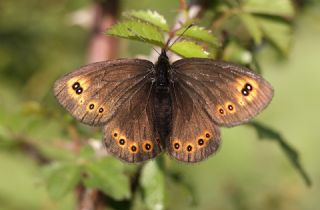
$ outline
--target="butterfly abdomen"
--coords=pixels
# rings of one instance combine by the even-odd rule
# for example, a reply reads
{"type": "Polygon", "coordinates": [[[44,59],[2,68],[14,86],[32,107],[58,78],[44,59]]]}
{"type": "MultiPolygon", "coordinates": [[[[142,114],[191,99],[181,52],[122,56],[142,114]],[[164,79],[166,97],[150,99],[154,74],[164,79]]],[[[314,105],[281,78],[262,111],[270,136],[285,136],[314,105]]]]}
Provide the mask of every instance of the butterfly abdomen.
{"type": "Polygon", "coordinates": [[[159,135],[162,142],[166,142],[167,137],[168,138],[171,131],[172,117],[172,109],[171,98],[169,93],[169,89],[157,86],[155,87],[154,93],[153,104],[154,104],[153,108],[153,112],[154,126],[159,135]]]}
{"type": "Polygon", "coordinates": [[[165,50],[162,50],[161,54],[158,59],[157,63],[155,65],[156,74],[155,77],[155,87],[153,91],[153,110],[154,126],[156,130],[160,136],[162,142],[166,142],[167,137],[168,138],[171,131],[172,115],[172,107],[170,93],[169,74],[170,64],[165,50]]]}

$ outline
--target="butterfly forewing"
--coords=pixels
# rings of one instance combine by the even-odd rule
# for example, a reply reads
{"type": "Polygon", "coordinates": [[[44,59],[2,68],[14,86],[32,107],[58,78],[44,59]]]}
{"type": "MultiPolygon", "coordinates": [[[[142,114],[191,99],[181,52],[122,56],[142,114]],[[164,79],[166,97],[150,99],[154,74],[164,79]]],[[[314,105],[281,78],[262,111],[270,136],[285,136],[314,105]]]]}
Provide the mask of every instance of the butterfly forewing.
{"type": "Polygon", "coordinates": [[[179,80],[180,84],[189,94],[193,100],[193,103],[197,103],[201,104],[201,110],[207,113],[218,125],[227,126],[232,126],[246,122],[256,115],[268,105],[272,98],[273,94],[273,90],[270,84],[261,77],[252,71],[244,67],[232,63],[199,58],[191,58],[179,60],[172,64],[174,75],[179,80]]]}
{"type": "Polygon", "coordinates": [[[84,123],[92,125],[101,125],[106,123],[120,107],[127,103],[129,104],[130,99],[136,94],[141,94],[140,89],[144,87],[150,80],[154,67],[152,63],[146,60],[132,59],[121,59],[117,60],[99,62],[87,65],[57,80],[54,86],[54,93],[61,105],[66,109],[77,119],[84,123]]]}

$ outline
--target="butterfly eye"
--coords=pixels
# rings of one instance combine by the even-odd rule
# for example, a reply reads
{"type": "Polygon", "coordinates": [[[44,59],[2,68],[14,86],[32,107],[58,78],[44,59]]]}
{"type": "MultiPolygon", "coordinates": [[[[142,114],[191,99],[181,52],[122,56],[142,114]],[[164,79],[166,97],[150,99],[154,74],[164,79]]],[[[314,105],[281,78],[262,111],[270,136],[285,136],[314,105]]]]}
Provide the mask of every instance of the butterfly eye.
{"type": "Polygon", "coordinates": [[[188,152],[192,152],[193,150],[193,146],[189,144],[186,148],[188,152]]]}
{"type": "Polygon", "coordinates": [[[179,142],[175,141],[174,143],[173,141],[173,147],[175,150],[179,150],[181,146],[179,142]]]}
{"type": "Polygon", "coordinates": [[[150,144],[146,144],[145,147],[146,150],[150,150],[151,149],[151,145],[150,144]]]}
{"type": "Polygon", "coordinates": [[[80,95],[83,91],[83,88],[80,87],[74,91],[76,91],[76,94],[80,95]]]}
{"type": "Polygon", "coordinates": [[[205,136],[208,140],[211,136],[210,133],[206,133],[205,136]]]}
{"type": "Polygon", "coordinates": [[[135,154],[136,153],[138,152],[138,148],[136,144],[133,144],[129,146],[129,150],[130,152],[135,154]]]}
{"type": "Polygon", "coordinates": [[[89,103],[89,104],[87,108],[88,111],[93,111],[95,109],[96,105],[94,102],[93,102],[89,103]]]}
{"type": "Polygon", "coordinates": [[[117,138],[118,137],[118,133],[116,132],[114,132],[113,135],[114,138],[117,138]]]}
{"type": "Polygon", "coordinates": [[[114,139],[118,139],[118,138],[120,134],[119,135],[120,131],[117,127],[117,129],[114,129],[111,134],[111,135],[114,139]]]}
{"type": "Polygon", "coordinates": [[[120,136],[120,138],[118,133],[116,133],[116,137],[114,136],[115,132],[113,135],[115,140],[117,141],[118,146],[122,147],[123,148],[126,144],[127,142],[126,137],[122,136],[120,136]]]}
{"type": "Polygon", "coordinates": [[[143,143],[143,147],[142,147],[145,152],[148,152],[152,150],[153,146],[153,144],[149,141],[147,141],[143,143]]]}
{"type": "Polygon", "coordinates": [[[125,139],[121,138],[120,140],[119,138],[119,144],[121,145],[125,145],[126,142],[125,139]]]}
{"type": "Polygon", "coordinates": [[[230,113],[234,113],[235,111],[235,106],[233,104],[229,103],[227,103],[226,106],[228,112],[230,113]]]}
{"type": "Polygon", "coordinates": [[[198,138],[198,144],[199,146],[203,146],[205,142],[204,143],[204,139],[200,138],[199,140],[198,138]]]}
{"type": "Polygon", "coordinates": [[[249,91],[246,89],[242,89],[241,92],[244,96],[248,96],[249,95],[249,91]]]}
{"type": "Polygon", "coordinates": [[[77,90],[80,86],[80,83],[79,82],[75,82],[72,86],[73,90],[77,90]]]}
{"type": "Polygon", "coordinates": [[[245,89],[248,91],[252,91],[252,85],[248,83],[245,84],[245,89]]]}

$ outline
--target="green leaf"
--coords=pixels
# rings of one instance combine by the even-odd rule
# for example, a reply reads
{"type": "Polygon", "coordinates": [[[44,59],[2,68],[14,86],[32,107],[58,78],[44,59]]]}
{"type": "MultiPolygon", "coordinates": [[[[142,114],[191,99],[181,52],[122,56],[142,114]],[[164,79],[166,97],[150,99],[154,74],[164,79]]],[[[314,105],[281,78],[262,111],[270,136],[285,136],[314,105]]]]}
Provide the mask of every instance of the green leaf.
{"type": "Polygon", "coordinates": [[[256,44],[260,44],[262,40],[263,34],[261,29],[259,25],[255,19],[254,16],[248,13],[240,13],[239,17],[242,22],[252,37],[256,44]]]}
{"type": "Polygon", "coordinates": [[[0,124],[0,149],[7,149],[18,144],[18,142],[17,141],[13,141],[9,129],[4,126],[0,124]]]}
{"type": "Polygon", "coordinates": [[[168,179],[169,178],[171,178],[168,188],[169,189],[171,194],[172,194],[171,191],[173,191],[179,193],[180,196],[182,193],[185,198],[185,204],[189,206],[197,206],[199,203],[199,198],[197,193],[196,192],[195,187],[193,184],[195,183],[190,182],[190,180],[181,173],[179,172],[167,172],[168,179]]]}
{"type": "Polygon", "coordinates": [[[248,125],[252,126],[257,132],[258,135],[260,139],[268,139],[273,140],[278,142],[281,148],[285,153],[291,162],[292,164],[298,171],[308,186],[311,186],[311,180],[306,172],[303,168],[300,162],[300,160],[298,152],[291,146],[286,141],[279,132],[258,122],[252,122],[248,124],[248,125]]]}
{"type": "Polygon", "coordinates": [[[79,182],[81,178],[81,171],[79,166],[75,164],[71,163],[56,163],[44,168],[44,173],[47,179],[47,186],[48,192],[52,198],[57,199],[59,199],[66,195],[68,192],[72,191],[79,182]]]}
{"type": "Polygon", "coordinates": [[[81,158],[88,159],[93,158],[95,156],[95,152],[93,148],[89,145],[84,145],[81,149],[79,155],[81,158]]]}
{"type": "Polygon", "coordinates": [[[224,51],[223,58],[223,60],[231,61],[236,63],[243,64],[243,65],[250,64],[252,61],[252,56],[251,52],[242,47],[236,42],[235,41],[231,41],[227,46],[224,51]]]}
{"type": "Polygon", "coordinates": [[[107,34],[110,35],[139,41],[146,42],[162,47],[164,44],[164,40],[163,35],[155,26],[145,23],[137,21],[124,21],[116,24],[107,30],[107,34]]]}
{"type": "Polygon", "coordinates": [[[84,180],[85,185],[88,187],[98,188],[106,194],[116,200],[120,200],[127,199],[131,197],[130,184],[129,177],[124,174],[124,170],[123,163],[111,157],[100,159],[89,163],[85,166],[87,175],[84,180]]]}
{"type": "Polygon", "coordinates": [[[210,53],[205,50],[200,46],[193,42],[189,41],[179,41],[181,42],[177,42],[172,46],[171,46],[170,50],[183,57],[193,57],[208,58],[210,54],[210,53]]]}
{"type": "Polygon", "coordinates": [[[214,46],[216,46],[219,44],[217,38],[213,35],[211,31],[205,29],[205,28],[197,26],[193,26],[186,30],[186,27],[184,27],[180,29],[176,32],[177,35],[181,35],[184,32],[183,36],[187,37],[204,42],[214,46]]]}
{"type": "Polygon", "coordinates": [[[256,20],[259,24],[260,25],[265,36],[283,55],[287,55],[290,49],[292,36],[292,31],[291,27],[288,23],[271,19],[260,17],[256,17],[256,20]]]}
{"type": "Polygon", "coordinates": [[[243,11],[250,12],[248,13],[253,13],[269,15],[279,16],[291,18],[295,15],[294,7],[292,1],[290,0],[272,0],[274,1],[266,0],[246,0],[242,6],[243,11]]]}
{"type": "Polygon", "coordinates": [[[142,170],[140,179],[140,183],[143,191],[143,195],[144,201],[146,205],[149,209],[156,210],[161,210],[165,209],[165,176],[160,164],[161,164],[159,159],[155,160],[157,161],[150,161],[146,163],[142,170]]]}
{"type": "Polygon", "coordinates": [[[148,11],[142,10],[138,10],[140,11],[133,11],[125,12],[123,15],[130,18],[138,19],[145,22],[149,23],[159,28],[164,31],[169,31],[169,27],[164,17],[157,12],[156,11],[146,10],[148,11]]]}

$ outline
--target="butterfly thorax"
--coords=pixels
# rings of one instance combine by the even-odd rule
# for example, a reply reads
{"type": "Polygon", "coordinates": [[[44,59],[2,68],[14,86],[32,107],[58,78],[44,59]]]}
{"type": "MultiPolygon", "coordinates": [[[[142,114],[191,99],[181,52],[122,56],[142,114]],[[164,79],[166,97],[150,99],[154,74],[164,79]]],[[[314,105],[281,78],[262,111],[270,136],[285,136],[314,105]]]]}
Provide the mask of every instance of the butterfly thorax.
{"type": "Polygon", "coordinates": [[[168,89],[169,85],[169,73],[170,65],[169,60],[164,49],[162,49],[162,51],[155,65],[156,77],[156,85],[160,87],[164,87],[164,89],[168,89]]]}
{"type": "Polygon", "coordinates": [[[166,142],[166,138],[167,139],[171,131],[172,115],[170,89],[170,80],[169,75],[170,63],[165,50],[162,51],[155,65],[156,74],[155,75],[155,84],[153,98],[153,104],[154,104],[153,108],[154,126],[160,136],[162,143],[166,142]]]}

